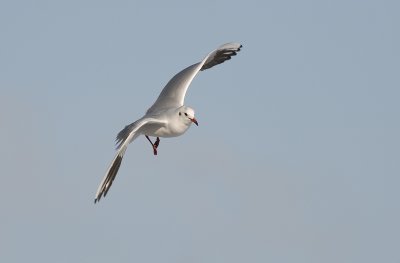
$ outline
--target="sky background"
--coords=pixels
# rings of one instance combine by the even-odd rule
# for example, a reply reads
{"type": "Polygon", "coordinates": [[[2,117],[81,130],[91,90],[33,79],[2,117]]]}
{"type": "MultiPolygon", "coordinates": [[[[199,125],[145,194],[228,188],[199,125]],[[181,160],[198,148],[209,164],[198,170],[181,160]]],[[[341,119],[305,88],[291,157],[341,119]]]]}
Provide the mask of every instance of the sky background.
{"type": "Polygon", "coordinates": [[[314,263],[325,262],[400,262],[400,163],[400,105],[400,33],[399,1],[251,1],[235,2],[222,0],[189,2],[172,0],[159,3],[152,1],[0,1],[0,160],[1,165],[0,218],[0,262],[9,262],[279,262],[314,263]],[[243,50],[230,61],[201,73],[194,79],[186,98],[186,104],[194,108],[200,127],[193,126],[181,137],[161,140],[158,156],[153,156],[151,147],[143,136],[130,145],[118,175],[107,197],[94,206],[95,192],[114,155],[114,137],[123,127],[141,117],[171,77],[184,68],[201,60],[206,54],[225,42],[242,42],[243,50]]]}

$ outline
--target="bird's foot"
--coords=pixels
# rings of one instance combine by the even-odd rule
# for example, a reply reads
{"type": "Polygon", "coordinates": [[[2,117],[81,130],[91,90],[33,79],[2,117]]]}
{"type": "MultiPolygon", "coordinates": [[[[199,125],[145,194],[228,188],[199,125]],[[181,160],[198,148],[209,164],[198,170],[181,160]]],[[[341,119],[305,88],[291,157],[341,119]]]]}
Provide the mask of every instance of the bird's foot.
{"type": "Polygon", "coordinates": [[[153,150],[153,154],[156,155],[157,155],[157,149],[159,145],[160,141],[159,137],[158,136],[154,144],[153,143],[147,135],[145,135],[145,136],[150,143],[151,143],[153,150]]]}
{"type": "Polygon", "coordinates": [[[159,137],[158,136],[154,144],[155,148],[158,148],[160,141],[159,137]]]}
{"type": "Polygon", "coordinates": [[[153,151],[154,155],[157,155],[157,149],[159,145],[160,141],[159,137],[158,136],[154,144],[153,145],[153,151]]]}

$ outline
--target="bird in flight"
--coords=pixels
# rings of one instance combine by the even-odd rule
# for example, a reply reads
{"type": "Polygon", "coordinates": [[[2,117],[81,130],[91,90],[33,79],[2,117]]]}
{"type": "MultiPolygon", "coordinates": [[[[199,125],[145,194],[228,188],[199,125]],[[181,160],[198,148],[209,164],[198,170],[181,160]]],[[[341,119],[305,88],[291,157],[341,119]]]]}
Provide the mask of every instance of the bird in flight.
{"type": "Polygon", "coordinates": [[[97,190],[94,202],[98,202],[101,198],[106,196],[116,176],[127,148],[129,144],[141,135],[145,136],[152,146],[153,154],[157,156],[157,150],[160,143],[160,137],[166,138],[179,136],[186,132],[193,122],[198,127],[198,123],[195,117],[195,113],[193,109],[184,105],[184,100],[186,92],[193,79],[199,71],[205,70],[222,63],[234,56],[240,51],[242,45],[238,43],[227,43],[210,52],[203,60],[184,69],[174,76],[166,85],[155,102],[147,111],[143,117],[128,125],[118,133],[116,140],[117,148],[117,152],[97,190]],[[157,138],[153,144],[149,136],[157,138]]]}

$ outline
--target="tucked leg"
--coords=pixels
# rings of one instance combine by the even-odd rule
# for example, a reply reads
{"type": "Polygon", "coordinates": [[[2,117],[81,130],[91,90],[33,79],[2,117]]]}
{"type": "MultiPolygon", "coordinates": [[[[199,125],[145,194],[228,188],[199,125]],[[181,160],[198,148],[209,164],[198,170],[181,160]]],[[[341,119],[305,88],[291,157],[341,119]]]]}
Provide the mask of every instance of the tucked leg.
{"type": "Polygon", "coordinates": [[[160,138],[158,136],[154,144],[155,148],[158,148],[160,142],[160,138]]]}
{"type": "Polygon", "coordinates": [[[153,148],[153,151],[154,155],[157,155],[157,147],[159,146],[160,140],[158,136],[156,140],[156,141],[153,145],[153,143],[147,135],[144,136],[147,138],[147,139],[151,144],[153,148]]]}

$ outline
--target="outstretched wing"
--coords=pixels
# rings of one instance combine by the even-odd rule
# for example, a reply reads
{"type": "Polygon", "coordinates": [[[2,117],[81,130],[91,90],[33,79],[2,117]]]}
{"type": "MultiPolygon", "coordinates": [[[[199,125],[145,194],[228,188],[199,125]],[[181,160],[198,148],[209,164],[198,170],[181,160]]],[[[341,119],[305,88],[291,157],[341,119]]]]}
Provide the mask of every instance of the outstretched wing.
{"type": "Polygon", "coordinates": [[[97,190],[94,202],[100,201],[101,197],[106,196],[116,176],[122,162],[123,157],[130,142],[134,140],[141,134],[140,131],[145,125],[150,124],[165,125],[165,122],[152,118],[143,118],[127,126],[122,130],[119,133],[116,140],[118,145],[117,152],[97,190]]]}
{"type": "Polygon", "coordinates": [[[177,74],[169,81],[160,94],[158,98],[155,102],[147,111],[147,113],[155,113],[163,110],[169,108],[175,107],[179,107],[183,105],[186,92],[190,84],[199,71],[202,71],[209,68],[222,63],[227,60],[231,59],[231,57],[236,55],[241,49],[242,45],[238,43],[228,43],[221,46],[217,49],[208,54],[201,62],[192,65],[186,68],[177,74]]]}

